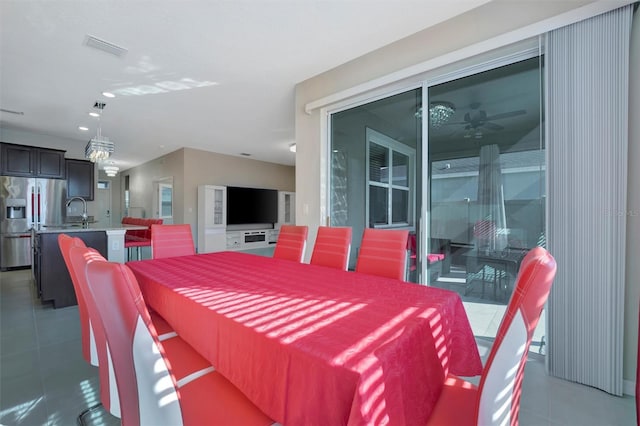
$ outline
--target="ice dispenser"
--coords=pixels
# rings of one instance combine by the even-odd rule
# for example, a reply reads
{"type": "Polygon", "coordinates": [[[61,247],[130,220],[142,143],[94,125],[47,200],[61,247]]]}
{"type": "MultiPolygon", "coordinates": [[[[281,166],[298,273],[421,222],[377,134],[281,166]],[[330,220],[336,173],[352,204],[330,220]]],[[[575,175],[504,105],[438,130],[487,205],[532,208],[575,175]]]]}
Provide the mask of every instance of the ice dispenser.
{"type": "Polygon", "coordinates": [[[7,199],[6,206],[6,214],[5,219],[26,219],[26,200],[20,199],[7,199]]]}

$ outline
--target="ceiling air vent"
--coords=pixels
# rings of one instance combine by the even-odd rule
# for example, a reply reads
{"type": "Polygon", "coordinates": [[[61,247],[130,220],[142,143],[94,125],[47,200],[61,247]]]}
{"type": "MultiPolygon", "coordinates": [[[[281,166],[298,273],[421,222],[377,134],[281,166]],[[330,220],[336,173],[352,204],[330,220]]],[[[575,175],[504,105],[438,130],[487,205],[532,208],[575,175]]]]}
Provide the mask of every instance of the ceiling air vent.
{"type": "Polygon", "coordinates": [[[129,51],[125,48],[104,40],[91,35],[87,35],[85,41],[86,45],[103,51],[114,55],[120,57],[124,55],[129,51]]]}
{"type": "Polygon", "coordinates": [[[24,112],[22,111],[18,111],[1,108],[0,107],[0,112],[8,113],[18,115],[24,115],[24,112]]]}

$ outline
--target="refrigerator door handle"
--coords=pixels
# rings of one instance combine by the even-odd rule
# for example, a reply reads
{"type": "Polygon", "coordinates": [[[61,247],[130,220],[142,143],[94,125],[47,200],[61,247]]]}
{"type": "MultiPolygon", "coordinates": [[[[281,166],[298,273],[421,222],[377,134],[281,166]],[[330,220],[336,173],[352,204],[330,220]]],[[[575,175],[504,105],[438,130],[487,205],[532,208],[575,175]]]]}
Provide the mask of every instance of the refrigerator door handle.
{"type": "Polygon", "coordinates": [[[32,187],[31,190],[31,227],[35,227],[36,222],[35,209],[35,188],[32,187]]]}
{"type": "Polygon", "coordinates": [[[40,228],[41,222],[41,190],[40,186],[38,186],[37,201],[37,217],[38,229],[40,228]]]}

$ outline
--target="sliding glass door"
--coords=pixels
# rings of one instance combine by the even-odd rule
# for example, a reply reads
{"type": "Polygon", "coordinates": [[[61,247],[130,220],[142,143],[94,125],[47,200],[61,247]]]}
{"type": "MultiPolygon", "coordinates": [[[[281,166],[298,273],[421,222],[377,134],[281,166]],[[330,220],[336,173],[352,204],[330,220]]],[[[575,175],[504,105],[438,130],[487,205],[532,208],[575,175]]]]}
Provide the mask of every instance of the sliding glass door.
{"type": "MultiPolygon", "coordinates": [[[[542,105],[542,58],[535,52],[530,57],[429,86],[426,92],[429,108],[427,163],[429,172],[428,205],[429,224],[426,228],[429,252],[442,253],[445,257],[428,262],[430,284],[459,292],[468,311],[479,315],[470,315],[475,334],[480,337],[494,337],[511,295],[521,260],[526,252],[536,246],[545,244],[545,164],[542,105]]],[[[540,332],[534,346],[541,344],[542,336],[540,332]]]]}
{"type": "MultiPolygon", "coordinates": [[[[421,205],[421,166],[418,160],[421,156],[421,120],[418,112],[421,104],[422,90],[417,88],[340,112],[332,114],[331,119],[330,221],[332,226],[352,226],[353,234],[350,268],[354,269],[362,235],[365,228],[408,229],[414,237],[419,232],[418,221],[421,205]]],[[[415,249],[412,257],[408,255],[407,280],[418,282],[415,249]]]]}
{"type": "MultiPolygon", "coordinates": [[[[543,137],[542,58],[537,48],[447,74],[446,78],[426,80],[423,86],[330,114],[330,225],[335,226],[350,226],[354,229],[350,268],[355,266],[362,233],[365,227],[409,229],[407,281],[441,287],[459,292],[467,308],[477,336],[493,338],[509,300],[522,257],[532,247],[545,244],[545,146],[543,137]]],[[[532,347],[538,348],[542,339],[539,332],[532,347]]]]}

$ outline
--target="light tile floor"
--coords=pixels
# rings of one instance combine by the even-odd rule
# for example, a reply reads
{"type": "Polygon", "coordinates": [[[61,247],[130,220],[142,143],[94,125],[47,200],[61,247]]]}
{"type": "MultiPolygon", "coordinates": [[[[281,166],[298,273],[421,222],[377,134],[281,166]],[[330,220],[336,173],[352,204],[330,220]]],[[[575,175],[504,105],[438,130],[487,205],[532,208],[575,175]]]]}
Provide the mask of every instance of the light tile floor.
{"type": "MultiPolygon", "coordinates": [[[[36,297],[30,270],[0,272],[0,425],[11,426],[67,426],[76,424],[76,417],[80,412],[98,401],[98,371],[83,360],[80,345],[80,332],[77,307],[54,309],[48,305],[42,305],[36,297]]],[[[542,356],[532,355],[526,368],[521,407],[520,425],[551,425],[610,426],[635,425],[635,403],[632,397],[622,398],[611,396],[601,391],[550,377],[545,374],[542,356]]],[[[87,424],[111,426],[119,424],[119,420],[101,410],[88,419],[87,424]]],[[[481,338],[478,343],[482,353],[487,354],[490,343],[481,338]]],[[[496,312],[481,314],[479,306],[467,305],[482,315],[497,317],[502,314],[496,312]]]]}

